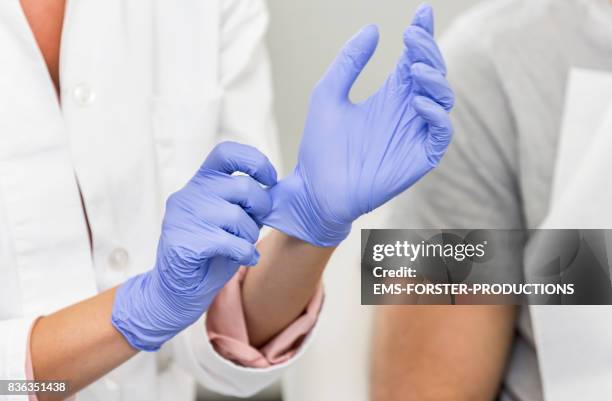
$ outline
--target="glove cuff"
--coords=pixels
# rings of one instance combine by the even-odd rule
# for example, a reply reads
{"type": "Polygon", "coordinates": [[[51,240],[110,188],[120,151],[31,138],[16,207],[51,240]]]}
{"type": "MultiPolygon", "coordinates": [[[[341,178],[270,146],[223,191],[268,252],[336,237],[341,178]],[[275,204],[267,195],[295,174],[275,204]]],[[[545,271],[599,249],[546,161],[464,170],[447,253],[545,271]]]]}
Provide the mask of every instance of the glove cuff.
{"type": "Polygon", "coordinates": [[[113,308],[111,320],[113,325],[124,337],[133,348],[143,351],[154,352],[186,326],[179,317],[185,311],[177,310],[175,306],[178,303],[170,292],[166,290],[159,276],[157,267],[150,271],[131,278],[117,288],[113,308]]]}
{"type": "Polygon", "coordinates": [[[263,224],[276,229],[286,234],[304,241],[318,247],[334,247],[341,243],[350,234],[352,223],[342,223],[331,221],[322,217],[310,198],[300,175],[295,171],[269,190],[273,203],[272,212],[262,220],[263,224]]]}
{"type": "Polygon", "coordinates": [[[146,273],[133,277],[117,288],[113,307],[111,320],[113,325],[124,337],[129,344],[137,350],[153,352],[158,350],[165,341],[158,339],[153,339],[150,333],[145,334],[143,320],[146,320],[147,313],[143,309],[146,305],[142,302],[145,297],[146,289],[149,285],[150,278],[150,273],[146,273]],[[134,299],[135,294],[138,299],[134,299]]]}

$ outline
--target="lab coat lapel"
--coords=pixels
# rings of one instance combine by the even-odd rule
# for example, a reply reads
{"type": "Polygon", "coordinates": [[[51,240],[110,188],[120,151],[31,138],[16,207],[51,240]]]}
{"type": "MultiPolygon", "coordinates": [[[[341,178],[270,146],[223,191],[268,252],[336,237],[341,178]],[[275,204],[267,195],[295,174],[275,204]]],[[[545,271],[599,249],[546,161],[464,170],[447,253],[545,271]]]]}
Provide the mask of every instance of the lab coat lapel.
{"type": "Polygon", "coordinates": [[[18,0],[0,1],[0,65],[2,69],[0,76],[0,109],[2,113],[0,120],[0,199],[4,204],[11,233],[22,296],[19,304],[22,314],[35,314],[46,313],[87,296],[94,290],[86,228],[68,148],[64,125],[55,92],[44,62],[30,30],[18,0]]]}
{"type": "MultiPolygon", "coordinates": [[[[612,228],[612,185],[607,182],[612,166],[609,151],[612,145],[612,74],[580,70],[571,72],[568,88],[564,123],[560,144],[550,212],[542,228],[612,228]]],[[[568,401],[572,400],[593,401],[601,400],[601,394],[612,393],[612,344],[607,337],[612,331],[612,306],[531,306],[531,313],[545,397],[549,401],[568,401]]]]}

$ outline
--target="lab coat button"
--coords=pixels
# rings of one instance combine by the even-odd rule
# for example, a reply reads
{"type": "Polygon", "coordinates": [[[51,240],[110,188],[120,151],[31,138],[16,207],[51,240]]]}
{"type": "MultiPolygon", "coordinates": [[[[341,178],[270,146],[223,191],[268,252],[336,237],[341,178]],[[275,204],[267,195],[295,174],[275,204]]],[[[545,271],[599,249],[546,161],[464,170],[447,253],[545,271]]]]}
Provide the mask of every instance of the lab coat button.
{"type": "Polygon", "coordinates": [[[122,248],[116,248],[110,253],[109,258],[109,262],[110,266],[116,269],[123,269],[127,267],[129,263],[129,255],[127,251],[122,248]]]}
{"type": "Polygon", "coordinates": [[[73,96],[76,103],[82,106],[91,105],[95,100],[96,95],[92,88],[86,84],[82,83],[76,86],[73,91],[73,96]]]}

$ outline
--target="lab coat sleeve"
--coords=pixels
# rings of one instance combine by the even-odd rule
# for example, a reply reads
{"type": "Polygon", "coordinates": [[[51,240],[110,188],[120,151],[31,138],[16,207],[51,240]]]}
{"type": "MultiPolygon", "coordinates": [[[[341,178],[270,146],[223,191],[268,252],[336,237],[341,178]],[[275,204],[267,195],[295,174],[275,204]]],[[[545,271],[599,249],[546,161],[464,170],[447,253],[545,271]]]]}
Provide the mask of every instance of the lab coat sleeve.
{"type": "MultiPolygon", "coordinates": [[[[0,320],[0,380],[25,380],[27,377],[26,365],[27,359],[27,352],[29,332],[32,325],[36,319],[35,317],[25,317],[5,320],[0,320]]],[[[24,396],[4,396],[0,395],[0,400],[5,401],[22,400],[24,396]]]]}
{"type": "Polygon", "coordinates": [[[243,367],[223,357],[215,350],[206,330],[206,315],[172,341],[175,359],[184,370],[194,376],[199,383],[208,389],[227,396],[244,397],[252,396],[266,387],[277,381],[286,370],[305,353],[313,339],[316,331],[316,325],[305,338],[295,354],[287,361],[263,368],[243,367]]]}
{"type": "Polygon", "coordinates": [[[280,174],[282,169],[277,132],[273,111],[273,95],[270,63],[264,40],[268,24],[268,14],[263,0],[223,0],[220,33],[220,68],[219,77],[221,92],[219,128],[219,140],[231,140],[252,145],[267,155],[280,174]]]}

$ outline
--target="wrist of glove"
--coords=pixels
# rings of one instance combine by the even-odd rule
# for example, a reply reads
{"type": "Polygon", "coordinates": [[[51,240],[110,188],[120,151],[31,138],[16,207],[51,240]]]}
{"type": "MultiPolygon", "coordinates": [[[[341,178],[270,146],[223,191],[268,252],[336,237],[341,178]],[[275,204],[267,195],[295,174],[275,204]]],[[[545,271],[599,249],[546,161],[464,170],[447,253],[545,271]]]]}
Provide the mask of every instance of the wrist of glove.
{"type": "Polygon", "coordinates": [[[352,225],[352,220],[347,220],[339,216],[335,216],[319,207],[314,195],[309,189],[306,182],[302,177],[298,168],[269,190],[272,201],[272,212],[261,221],[266,225],[318,247],[330,247],[337,246],[349,235],[352,225]]]}
{"type": "MultiPolygon", "coordinates": [[[[171,283],[172,279],[165,272],[175,268],[167,265],[162,267],[158,264],[154,269],[146,273],[131,278],[117,289],[112,315],[112,324],[126,339],[133,348],[145,351],[156,351],[166,342],[199,319],[203,312],[208,309],[215,295],[222,287],[225,281],[217,281],[217,285],[213,285],[204,277],[185,280],[184,284],[171,283]]],[[[227,276],[230,277],[240,268],[238,263],[227,265],[223,259],[211,260],[209,269],[222,268],[227,276]]]]}
{"type": "Polygon", "coordinates": [[[156,351],[176,334],[193,322],[201,315],[201,311],[197,296],[186,294],[174,294],[164,283],[157,268],[149,272],[133,277],[118,288],[112,314],[112,324],[126,339],[133,348],[145,351],[156,351]]]}

